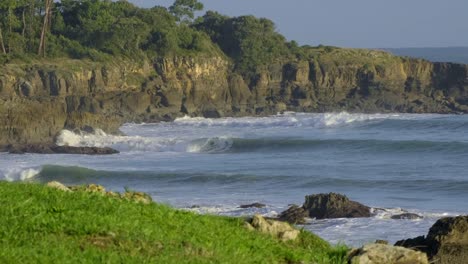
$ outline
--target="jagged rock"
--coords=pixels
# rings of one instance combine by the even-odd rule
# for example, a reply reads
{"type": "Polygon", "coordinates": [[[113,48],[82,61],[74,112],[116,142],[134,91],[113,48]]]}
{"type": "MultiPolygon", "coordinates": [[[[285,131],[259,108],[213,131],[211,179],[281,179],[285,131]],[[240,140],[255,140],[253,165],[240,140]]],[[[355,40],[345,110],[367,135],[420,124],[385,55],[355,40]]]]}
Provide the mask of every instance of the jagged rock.
{"type": "Polygon", "coordinates": [[[244,208],[242,209],[251,208],[262,208],[266,207],[266,205],[261,203],[251,203],[253,204],[240,205],[239,208],[244,208]]]}
{"type": "Polygon", "coordinates": [[[49,187],[57,189],[62,191],[71,192],[70,188],[69,188],[63,184],[57,181],[50,181],[52,182],[48,182],[47,185],[49,187]]]}
{"type": "Polygon", "coordinates": [[[413,248],[427,253],[432,263],[439,264],[468,263],[468,216],[459,216],[457,217],[450,217],[439,219],[430,229],[426,237],[422,236],[416,238],[398,241],[395,245],[413,248]]]}
{"type": "Polygon", "coordinates": [[[425,253],[412,250],[402,247],[388,245],[382,244],[369,244],[357,249],[352,249],[348,255],[348,262],[351,264],[429,264],[427,257],[425,253]]]}
{"type": "Polygon", "coordinates": [[[418,219],[422,219],[423,217],[417,214],[411,213],[405,213],[403,214],[395,215],[391,216],[391,219],[412,219],[410,220],[418,219]]]}
{"type": "Polygon", "coordinates": [[[293,205],[284,211],[278,216],[278,220],[287,222],[291,224],[305,224],[306,222],[305,218],[309,217],[308,216],[308,212],[303,208],[296,205],[293,205]]]}
{"type": "Polygon", "coordinates": [[[268,220],[261,216],[261,215],[256,214],[250,221],[246,222],[245,227],[251,230],[256,230],[260,232],[272,235],[274,237],[276,237],[283,241],[293,240],[297,238],[300,233],[300,231],[292,227],[288,223],[272,220],[268,220]]]}
{"type": "Polygon", "coordinates": [[[318,219],[333,218],[347,218],[370,217],[370,208],[357,202],[349,200],[346,196],[340,194],[332,193],[327,194],[320,194],[310,195],[305,197],[305,202],[302,207],[307,211],[310,217],[318,219]]]}

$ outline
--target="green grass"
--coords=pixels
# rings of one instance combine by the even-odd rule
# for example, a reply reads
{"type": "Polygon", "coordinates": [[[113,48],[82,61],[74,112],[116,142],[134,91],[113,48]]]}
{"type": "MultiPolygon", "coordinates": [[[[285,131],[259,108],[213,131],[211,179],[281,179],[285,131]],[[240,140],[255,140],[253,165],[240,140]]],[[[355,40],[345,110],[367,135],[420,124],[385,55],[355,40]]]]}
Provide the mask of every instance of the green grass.
{"type": "Polygon", "coordinates": [[[147,205],[109,197],[98,193],[76,192],[64,192],[37,184],[0,182],[0,263],[342,263],[347,249],[342,247],[335,248],[313,234],[303,231],[295,241],[282,242],[275,238],[243,228],[243,219],[203,215],[173,209],[165,205],[154,203],[147,205]]]}

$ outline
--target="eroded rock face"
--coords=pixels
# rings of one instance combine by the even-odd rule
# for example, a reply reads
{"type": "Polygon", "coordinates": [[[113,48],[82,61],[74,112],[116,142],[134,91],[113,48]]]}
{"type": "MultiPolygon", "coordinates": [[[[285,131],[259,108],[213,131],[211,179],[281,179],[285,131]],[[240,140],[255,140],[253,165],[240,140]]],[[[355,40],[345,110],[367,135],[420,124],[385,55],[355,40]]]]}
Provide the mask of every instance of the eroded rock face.
{"type": "Polygon", "coordinates": [[[9,64],[0,66],[0,145],[52,143],[55,136],[63,129],[82,129],[86,127],[100,128],[109,133],[115,133],[123,122],[144,122],[169,121],[184,115],[212,117],[258,115],[266,115],[284,111],[313,112],[336,111],[371,112],[432,112],[443,113],[468,112],[468,65],[446,63],[431,63],[426,61],[396,57],[384,52],[360,50],[336,49],[329,52],[323,52],[309,61],[282,61],[257,69],[258,74],[249,79],[232,72],[233,65],[223,57],[200,58],[190,57],[170,57],[141,62],[121,61],[98,63],[71,60],[58,63],[45,62],[35,65],[9,64]]]}
{"type": "Polygon", "coordinates": [[[398,241],[396,245],[413,248],[427,253],[432,263],[442,264],[457,263],[468,263],[468,216],[461,216],[457,217],[449,217],[438,220],[430,229],[426,237],[421,236],[416,238],[398,241]]]}
{"type": "Polygon", "coordinates": [[[268,220],[261,216],[257,214],[251,220],[246,223],[247,227],[252,230],[256,230],[260,232],[265,233],[284,241],[292,240],[296,239],[300,232],[300,231],[292,227],[288,223],[272,220],[268,220]]]}
{"type": "Polygon", "coordinates": [[[354,264],[421,264],[429,264],[428,259],[426,254],[422,252],[412,250],[402,247],[388,245],[382,244],[368,244],[361,248],[352,250],[348,255],[348,259],[349,263],[354,264]]]}
{"type": "Polygon", "coordinates": [[[310,195],[305,197],[305,202],[302,207],[307,211],[310,217],[318,219],[333,218],[346,218],[369,217],[371,216],[370,212],[370,208],[357,202],[349,200],[346,196],[340,194],[332,193],[326,194],[318,194],[310,195]]]}

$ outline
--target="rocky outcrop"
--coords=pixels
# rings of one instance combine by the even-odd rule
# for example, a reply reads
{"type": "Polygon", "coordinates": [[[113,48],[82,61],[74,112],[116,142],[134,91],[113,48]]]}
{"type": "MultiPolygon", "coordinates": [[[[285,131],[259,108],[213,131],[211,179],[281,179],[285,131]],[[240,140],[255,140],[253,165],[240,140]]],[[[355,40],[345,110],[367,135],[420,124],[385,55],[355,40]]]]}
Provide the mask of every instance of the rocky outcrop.
{"type": "Polygon", "coordinates": [[[66,186],[59,182],[55,181],[51,181],[46,184],[46,186],[55,189],[66,192],[86,192],[93,193],[110,197],[118,199],[131,201],[139,203],[148,204],[153,201],[150,195],[146,194],[146,193],[127,190],[123,193],[120,193],[111,191],[107,191],[103,186],[95,184],[91,184],[80,186],[66,186]]]}
{"type": "Polygon", "coordinates": [[[430,257],[431,263],[441,264],[462,263],[468,263],[468,216],[460,216],[458,217],[449,217],[438,220],[430,229],[427,235],[411,239],[403,240],[397,242],[396,245],[415,249],[426,253],[430,257]]]}
{"type": "Polygon", "coordinates": [[[402,247],[388,245],[382,244],[369,244],[357,249],[355,249],[350,252],[348,256],[348,263],[353,264],[383,264],[381,263],[390,264],[429,264],[428,259],[425,253],[412,250],[402,247]]]}
{"type": "Polygon", "coordinates": [[[268,220],[264,218],[260,215],[255,215],[254,217],[246,222],[246,227],[251,230],[256,230],[262,233],[268,234],[279,239],[283,241],[294,240],[297,238],[300,233],[300,231],[292,227],[288,223],[272,220],[268,220]]]}
{"type": "Polygon", "coordinates": [[[109,133],[117,132],[122,122],[154,122],[186,115],[212,117],[274,114],[286,110],[307,112],[340,111],[369,112],[434,112],[443,113],[468,112],[468,66],[448,63],[432,63],[421,60],[402,58],[378,51],[344,49],[318,50],[315,56],[308,60],[279,61],[267,66],[259,66],[255,75],[247,79],[232,71],[233,64],[225,57],[170,57],[138,62],[116,60],[104,63],[71,60],[45,61],[29,64],[8,64],[0,67],[0,145],[51,143],[61,129],[82,129],[86,127],[100,128],[109,133]]]}
{"type": "Polygon", "coordinates": [[[278,220],[281,221],[287,222],[291,224],[304,224],[306,223],[306,219],[309,215],[307,211],[302,207],[295,205],[290,206],[287,210],[282,212],[278,217],[278,220]]]}
{"type": "Polygon", "coordinates": [[[346,196],[340,194],[332,193],[327,194],[320,194],[310,195],[305,197],[305,202],[303,207],[308,213],[310,217],[318,219],[333,218],[346,218],[371,217],[370,208],[357,202],[349,200],[346,196]]]}
{"type": "Polygon", "coordinates": [[[241,205],[238,207],[244,209],[249,208],[262,208],[266,207],[266,205],[261,203],[259,203],[255,202],[257,203],[247,204],[241,205]]]}
{"type": "Polygon", "coordinates": [[[116,154],[120,152],[116,150],[108,147],[78,147],[64,146],[60,146],[53,144],[22,144],[18,145],[9,145],[4,147],[0,147],[0,151],[7,152],[14,154],[34,153],[39,154],[69,154],[92,155],[103,155],[116,154]]]}

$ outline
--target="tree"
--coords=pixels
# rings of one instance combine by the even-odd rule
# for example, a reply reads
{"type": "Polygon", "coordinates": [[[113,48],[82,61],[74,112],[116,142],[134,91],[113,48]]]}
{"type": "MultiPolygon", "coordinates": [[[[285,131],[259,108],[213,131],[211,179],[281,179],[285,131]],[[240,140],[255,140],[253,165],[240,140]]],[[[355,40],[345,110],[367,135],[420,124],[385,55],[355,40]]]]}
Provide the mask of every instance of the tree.
{"type": "Polygon", "coordinates": [[[3,54],[6,54],[6,51],[4,43],[2,29],[0,25],[0,46],[2,49],[3,54]]]}
{"type": "Polygon", "coordinates": [[[47,32],[49,29],[51,24],[51,20],[52,10],[53,0],[45,0],[45,7],[43,24],[41,32],[39,47],[38,51],[38,55],[41,56],[41,55],[45,57],[46,55],[46,36],[47,32]]]}
{"type": "Polygon", "coordinates": [[[185,23],[191,23],[195,17],[194,13],[197,11],[201,11],[204,7],[202,3],[197,1],[198,0],[176,0],[173,5],[169,7],[169,11],[176,17],[178,21],[185,23]]]}

